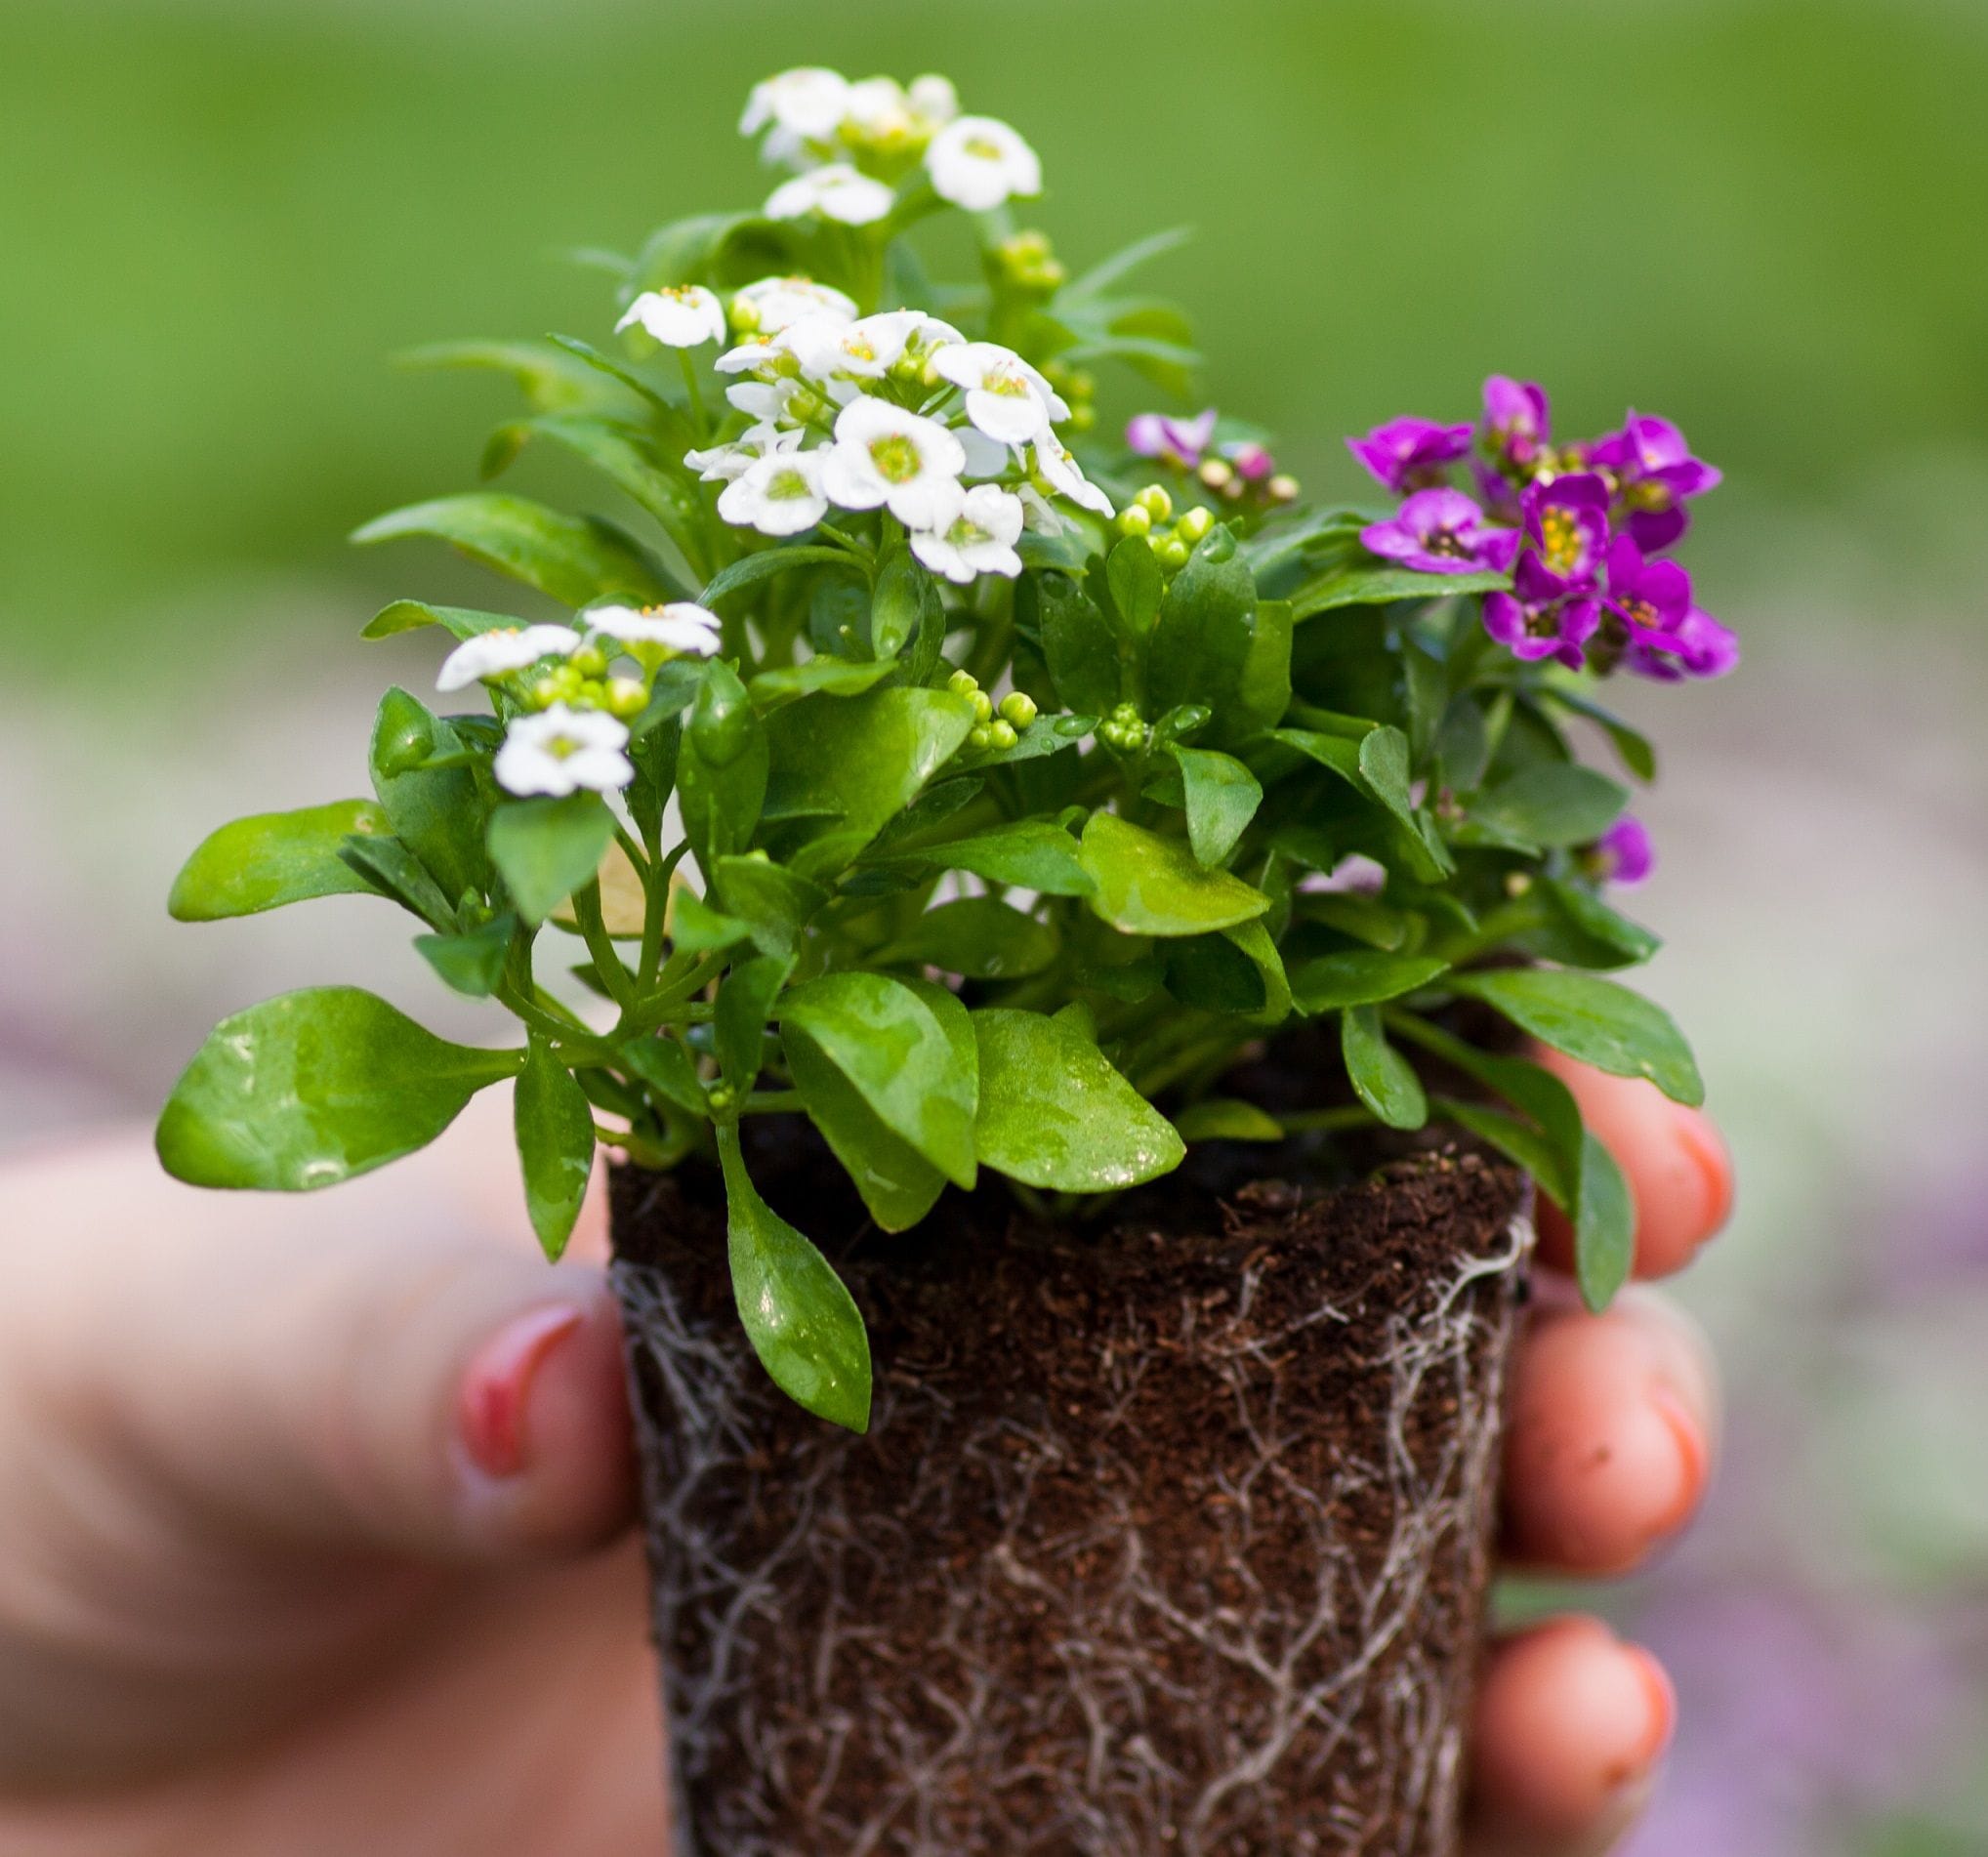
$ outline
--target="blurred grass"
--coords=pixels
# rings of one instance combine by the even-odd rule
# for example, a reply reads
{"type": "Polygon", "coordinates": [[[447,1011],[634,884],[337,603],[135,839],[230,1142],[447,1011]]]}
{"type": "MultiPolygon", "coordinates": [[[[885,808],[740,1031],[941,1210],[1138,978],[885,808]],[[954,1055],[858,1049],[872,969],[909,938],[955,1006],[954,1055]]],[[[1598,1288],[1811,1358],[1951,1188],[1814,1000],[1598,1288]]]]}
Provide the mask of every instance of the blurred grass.
{"type": "Polygon", "coordinates": [[[436,336],[606,329],[601,279],[547,261],[555,246],[632,242],[677,213],[757,201],[766,185],[731,126],[751,79],[792,62],[954,74],[970,106],[1013,117],[1041,147],[1053,189],[1040,215],[1073,264],[1157,226],[1193,222],[1202,238],[1153,274],[1195,310],[1214,359],[1211,391],[1285,433],[1293,460],[1320,485],[1352,485],[1337,435],[1406,408],[1461,416],[1492,367],[1547,378],[1572,430],[1612,421],[1626,396],[1669,414],[1752,492],[1826,510],[1857,496],[1876,457],[1937,454],[1988,469],[1988,16],[1978,7],[1775,0],[1595,6],[1591,0],[1309,0],[1225,6],[1013,0],[998,13],[876,1],[858,10],[743,0],[722,7],[434,0],[413,7],[10,0],[0,76],[0,232],[10,438],[0,449],[0,623],[51,668],[77,623],[132,629],[198,657],[202,620],[254,609],[241,592],[272,578],[339,581],[355,599],[435,580],[414,562],[346,553],[343,532],[381,507],[467,482],[496,388],[395,376],[386,355],[436,336]]]}

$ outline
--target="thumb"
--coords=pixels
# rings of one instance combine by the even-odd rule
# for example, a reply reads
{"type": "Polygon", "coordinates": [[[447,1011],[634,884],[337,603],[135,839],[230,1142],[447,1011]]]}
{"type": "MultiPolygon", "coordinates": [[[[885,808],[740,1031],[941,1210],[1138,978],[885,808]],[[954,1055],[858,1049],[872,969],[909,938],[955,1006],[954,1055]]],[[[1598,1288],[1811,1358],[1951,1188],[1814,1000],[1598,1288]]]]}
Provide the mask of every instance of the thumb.
{"type": "Polygon", "coordinates": [[[87,1195],[99,1217],[96,1260],[83,1294],[49,1300],[28,1334],[28,1390],[68,1451],[125,1489],[149,1493],[143,1506],[189,1546],[289,1545],[314,1551],[361,1548],[443,1561],[507,1561],[575,1551],[602,1541],[627,1518],[632,1481],[618,1313],[601,1271],[573,1263],[553,1268],[474,1227],[457,1185],[435,1169],[381,1174],[308,1200],[195,1194],[164,1178],[148,1155],[100,1155],[87,1195]]]}

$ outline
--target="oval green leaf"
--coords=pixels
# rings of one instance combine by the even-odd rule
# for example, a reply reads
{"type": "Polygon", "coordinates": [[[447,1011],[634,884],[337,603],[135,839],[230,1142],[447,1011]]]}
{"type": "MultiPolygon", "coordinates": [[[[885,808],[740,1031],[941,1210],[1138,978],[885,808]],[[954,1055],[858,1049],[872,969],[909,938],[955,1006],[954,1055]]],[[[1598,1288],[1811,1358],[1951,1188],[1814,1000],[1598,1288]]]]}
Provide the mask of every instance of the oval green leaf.
{"type": "Polygon", "coordinates": [[[373,886],[339,854],[347,836],[373,836],[389,831],[384,810],[368,801],[346,801],[313,807],[244,817],[220,828],[197,847],[175,881],[167,906],[174,919],[187,922],[222,920],[253,914],[300,900],[340,893],[372,893],[373,886]]]}
{"type": "Polygon", "coordinates": [[[1111,813],[1095,812],[1085,826],[1080,859],[1098,887],[1089,904],[1101,919],[1128,933],[1172,936],[1208,932],[1254,919],[1268,910],[1270,899],[1226,872],[1202,868],[1187,846],[1137,827],[1111,813]]]}
{"type": "Polygon", "coordinates": [[[591,1176],[596,1144],[595,1125],[588,1099],[571,1073],[543,1040],[533,1037],[514,1094],[514,1129],[522,1171],[528,1216],[548,1259],[557,1260],[564,1250],[582,1207],[591,1176]]]}
{"type": "Polygon", "coordinates": [[[1647,1079],[1675,1100],[1695,1106],[1704,1100],[1704,1086],[1691,1051],[1670,1015],[1649,1000],[1614,982],[1589,974],[1540,969],[1517,969],[1451,976],[1447,984],[1455,991],[1483,1000],[1541,1042],[1612,1074],[1647,1079]]]}
{"type": "Polygon", "coordinates": [[[493,811],[488,826],[488,851],[524,922],[536,926],[595,876],[614,838],[615,818],[598,794],[581,792],[559,798],[542,797],[506,802],[493,811]]]}
{"type": "Polygon", "coordinates": [[[1346,1009],[1342,1018],[1342,1050],[1350,1083],[1363,1103],[1387,1127],[1404,1130],[1420,1129],[1429,1119],[1429,1103],[1423,1086],[1410,1064],[1387,1041],[1376,1006],[1359,1006],[1346,1009]]]}
{"type": "Polygon", "coordinates": [[[973,1013],[980,1052],[980,1105],[975,1141],[982,1164],[1033,1186],[1082,1193],[1111,1191],[1156,1177],[1178,1166],[1185,1151],[1180,1135],[1108,1061],[1096,1044],[1069,1022],[1020,1011],[989,1010],[973,1013]]]}
{"type": "Polygon", "coordinates": [[[181,1077],[160,1118],[155,1138],[161,1162],[175,1177],[207,1187],[298,1191],[319,1188],[375,1169],[426,1145],[443,1131],[477,1091],[518,1069],[523,1052],[464,1047],[437,1038],[379,998],[360,989],[331,986],[282,995],[221,1021],[181,1077]]]}

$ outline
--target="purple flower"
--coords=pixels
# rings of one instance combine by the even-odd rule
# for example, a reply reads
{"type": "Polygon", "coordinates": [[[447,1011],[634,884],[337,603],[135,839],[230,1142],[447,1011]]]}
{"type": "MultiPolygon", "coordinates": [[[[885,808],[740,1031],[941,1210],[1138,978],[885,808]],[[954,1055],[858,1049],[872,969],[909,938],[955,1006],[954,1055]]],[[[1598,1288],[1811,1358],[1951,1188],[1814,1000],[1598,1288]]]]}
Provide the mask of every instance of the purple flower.
{"type": "Polygon", "coordinates": [[[1408,496],[1392,519],[1364,528],[1361,539],[1370,552],[1424,572],[1443,574],[1488,570],[1503,572],[1510,567],[1520,538],[1515,530],[1485,527],[1481,509],[1469,497],[1454,489],[1432,488],[1408,496]]]}
{"type": "Polygon", "coordinates": [[[1601,621],[1601,603],[1586,591],[1573,591],[1540,565],[1537,555],[1527,554],[1518,560],[1512,593],[1494,592],[1485,598],[1483,618],[1487,633],[1524,661],[1553,657],[1573,670],[1585,664],[1584,644],[1596,633],[1601,621]]]}
{"type": "Polygon", "coordinates": [[[1590,462],[1612,475],[1628,512],[1629,533],[1643,550],[1654,553],[1672,545],[1684,534],[1689,518],[1681,504],[1718,486],[1722,473],[1691,455],[1681,432],[1668,421],[1632,412],[1623,430],[1595,441],[1589,451],[1590,462]]]}
{"type": "Polygon", "coordinates": [[[1470,425],[1443,425],[1411,416],[1396,419],[1376,428],[1363,437],[1348,437],[1346,442],[1354,457],[1391,493],[1426,488],[1441,483],[1445,467],[1469,452],[1472,429],[1470,425]]]}
{"type": "Polygon", "coordinates": [[[1720,677],[1737,666],[1739,651],[1736,637],[1712,615],[1693,605],[1690,575],[1675,561],[1648,559],[1633,538],[1622,535],[1611,544],[1607,556],[1608,608],[1626,627],[1628,643],[1622,660],[1633,672],[1661,681],[1720,677]]]}
{"type": "Polygon", "coordinates": [[[1691,607],[1674,633],[1632,641],[1622,660],[1631,671],[1659,681],[1676,681],[1685,679],[1711,679],[1724,676],[1737,666],[1740,656],[1738,640],[1730,629],[1701,608],[1691,607]]]}
{"type": "Polygon", "coordinates": [[[1276,471],[1275,461],[1271,453],[1262,444],[1252,441],[1243,441],[1222,447],[1222,454],[1235,470],[1237,475],[1247,482],[1256,482],[1267,478],[1276,471]]]}
{"type": "Polygon", "coordinates": [[[1501,469],[1520,477],[1530,476],[1547,450],[1551,427],[1550,402],[1543,389],[1536,384],[1519,382],[1500,374],[1487,378],[1483,390],[1484,414],[1479,441],[1484,451],[1501,469]]]}
{"type": "Polygon", "coordinates": [[[1136,455],[1152,459],[1165,459],[1188,470],[1198,465],[1214,434],[1218,412],[1212,407],[1190,420],[1181,420],[1158,413],[1144,413],[1134,417],[1126,430],[1126,443],[1136,455]]]}
{"type": "Polygon", "coordinates": [[[1598,475],[1584,472],[1533,482],[1528,488],[1523,503],[1528,560],[1537,562],[1539,569],[1564,593],[1591,590],[1600,570],[1609,539],[1609,494],[1607,484],[1598,475]]]}
{"type": "Polygon", "coordinates": [[[1599,874],[1604,880],[1627,886],[1638,885],[1649,876],[1655,861],[1649,834],[1643,824],[1633,816],[1624,815],[1595,844],[1594,856],[1599,874]]]}

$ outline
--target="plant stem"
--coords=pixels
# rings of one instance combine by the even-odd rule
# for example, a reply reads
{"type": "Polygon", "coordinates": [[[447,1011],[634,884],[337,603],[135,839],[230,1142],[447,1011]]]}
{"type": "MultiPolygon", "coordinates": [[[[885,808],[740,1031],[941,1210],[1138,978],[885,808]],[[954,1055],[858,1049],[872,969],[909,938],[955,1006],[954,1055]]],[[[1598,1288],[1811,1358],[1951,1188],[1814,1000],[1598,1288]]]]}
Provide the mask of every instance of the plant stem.
{"type": "Polygon", "coordinates": [[[699,438],[708,440],[712,428],[709,410],[689,349],[678,349],[679,359],[688,394],[688,401],[695,418],[699,438]]]}

